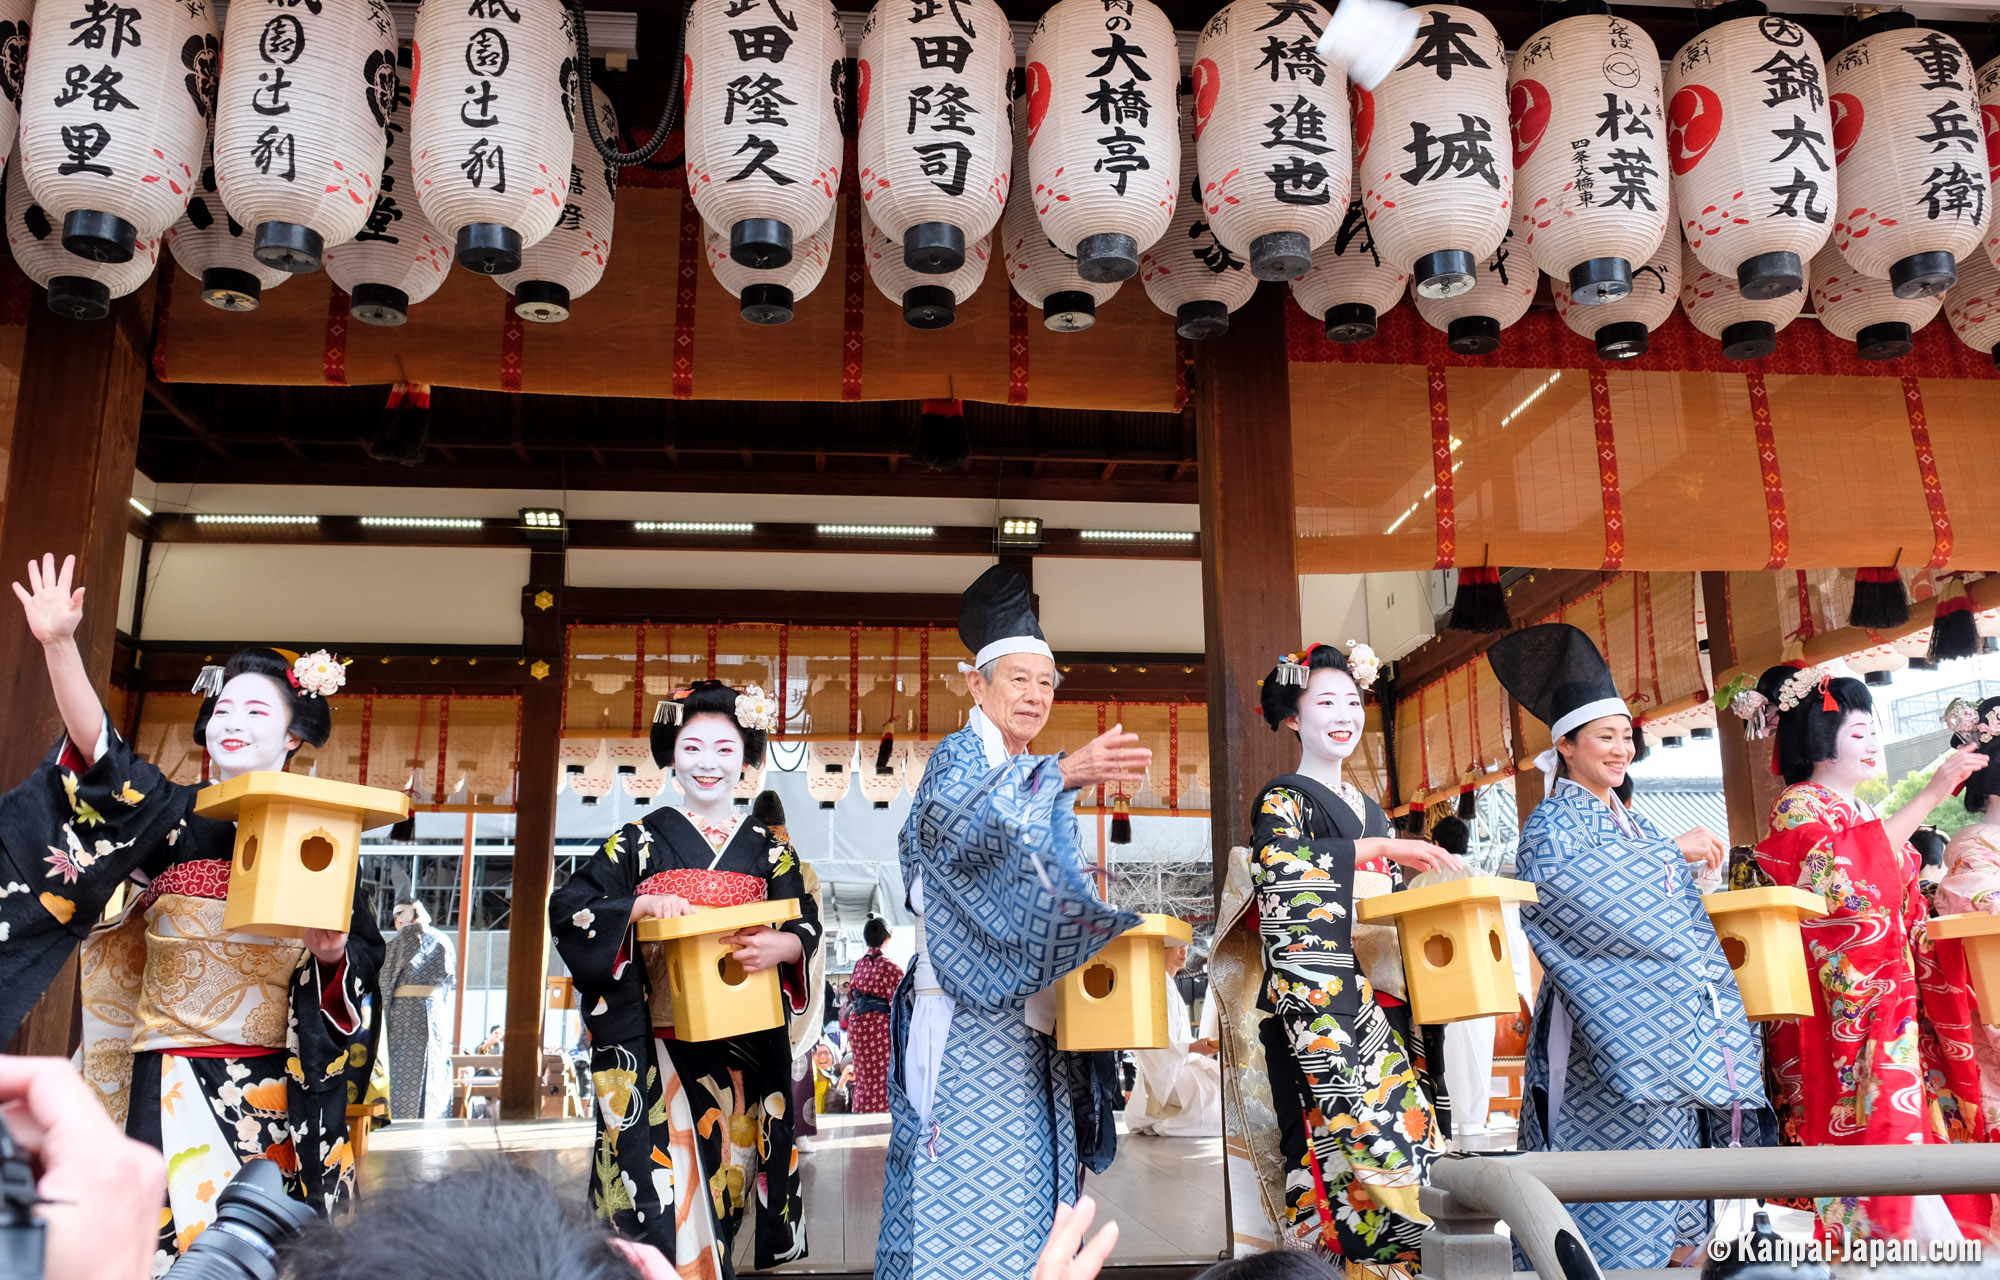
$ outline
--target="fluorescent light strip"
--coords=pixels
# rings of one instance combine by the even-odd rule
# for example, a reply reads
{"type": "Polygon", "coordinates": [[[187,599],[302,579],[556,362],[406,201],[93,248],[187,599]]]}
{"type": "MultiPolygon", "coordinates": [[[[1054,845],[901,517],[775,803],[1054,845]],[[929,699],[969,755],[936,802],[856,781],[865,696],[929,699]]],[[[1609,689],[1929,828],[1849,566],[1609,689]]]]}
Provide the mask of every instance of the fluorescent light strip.
{"type": "Polygon", "coordinates": [[[1084,541],[1137,542],[1163,541],[1190,542],[1198,539],[1198,533],[1193,531],[1131,530],[1082,529],[1077,531],[1078,537],[1084,541]]]}
{"type": "Polygon", "coordinates": [[[1561,377],[1560,371],[1556,371],[1543,383],[1532,391],[1507,415],[1503,417],[1499,425],[1504,428],[1538,398],[1551,385],[1561,377]]]}
{"type": "Polygon", "coordinates": [[[901,537],[929,537],[935,534],[934,526],[918,525],[832,524],[818,524],[815,531],[822,536],[901,537]]]}
{"type": "Polygon", "coordinates": [[[316,515],[258,514],[236,513],[200,513],[195,515],[195,523],[200,524],[239,525],[316,525],[320,518],[316,515]]]}
{"type": "Polygon", "coordinates": [[[128,501],[129,505],[145,517],[151,517],[154,513],[152,509],[135,497],[128,497],[128,501]]]}
{"type": "Polygon", "coordinates": [[[638,532],[686,533],[696,534],[753,533],[756,527],[754,523],[743,522],[695,521],[635,521],[633,527],[638,532]]]}
{"type": "Polygon", "coordinates": [[[362,516],[359,523],[365,527],[447,529],[482,529],[485,521],[481,518],[403,517],[362,516]]]}

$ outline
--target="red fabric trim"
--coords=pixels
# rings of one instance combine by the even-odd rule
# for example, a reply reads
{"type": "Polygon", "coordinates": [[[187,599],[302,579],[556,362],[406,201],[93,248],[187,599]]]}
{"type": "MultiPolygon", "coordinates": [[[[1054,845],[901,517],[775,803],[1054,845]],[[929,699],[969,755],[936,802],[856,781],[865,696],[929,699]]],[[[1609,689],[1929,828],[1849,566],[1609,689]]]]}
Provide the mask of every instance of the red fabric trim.
{"type": "Polygon", "coordinates": [[[859,650],[860,628],[850,628],[849,703],[846,732],[857,733],[862,731],[859,714],[860,680],[860,654],[859,650]]]}
{"type": "MultiPolygon", "coordinates": [[[[1617,363],[1622,370],[1825,375],[1866,377],[1905,376],[2000,379],[1987,353],[1973,351],[1957,340],[1947,324],[1935,323],[1916,331],[1913,353],[1896,361],[1859,360],[1853,341],[1842,341],[1815,323],[1795,324],[1783,331],[1777,353],[1760,361],[1733,361],[1722,357],[1719,343],[1699,333],[1678,309],[1651,335],[1649,354],[1617,363]]],[[[1339,344],[1326,339],[1323,322],[1308,316],[1287,296],[1287,349],[1292,362],[1439,366],[1451,368],[1583,369],[1602,366],[1592,340],[1571,332],[1554,311],[1534,311],[1506,330],[1500,351],[1490,356],[1464,356],[1449,351],[1446,335],[1422,322],[1412,307],[1398,306],[1380,316],[1377,337],[1360,344],[1339,344]]]]}
{"type": "Polygon", "coordinates": [[[1800,623],[1793,635],[1800,640],[1811,639],[1816,633],[1816,621],[1811,603],[1810,584],[1806,570],[1795,570],[1796,576],[1797,606],[1799,611],[1800,623]]]}
{"type": "Polygon", "coordinates": [[[718,659],[719,635],[719,624],[709,624],[706,634],[706,679],[715,679],[718,659]]]}
{"type": "Polygon", "coordinates": [[[922,666],[919,697],[919,734],[922,739],[929,739],[930,686],[930,652],[931,628],[927,626],[920,631],[920,662],[922,666]]]}
{"type": "Polygon", "coordinates": [[[1934,530],[1934,545],[1929,567],[1936,570],[1945,567],[1952,555],[1953,533],[1927,424],[1919,378],[1905,375],[1903,382],[1906,410],[1920,475],[1934,530]]]}
{"type": "Polygon", "coordinates": [[[518,393],[523,390],[524,347],[526,322],[515,311],[513,294],[502,293],[502,322],[500,340],[500,385],[503,392],[518,393]]]}
{"type": "Polygon", "coordinates": [[[778,632],[777,669],[778,733],[781,737],[786,733],[788,700],[786,690],[789,669],[788,654],[790,624],[780,624],[778,632]]]}
{"type": "Polygon", "coordinates": [[[638,896],[676,896],[700,907],[725,907],[767,900],[768,883],[759,875],[694,868],[681,868],[658,872],[642,881],[635,891],[638,896]]]}
{"type": "Polygon", "coordinates": [[[374,695],[370,694],[363,697],[362,717],[358,764],[358,777],[362,785],[369,785],[369,760],[372,735],[372,721],[374,706],[374,695]]]}
{"type": "Polygon", "coordinates": [[[348,386],[346,370],[346,352],[349,327],[352,323],[350,313],[351,298],[347,292],[336,286],[331,289],[323,341],[323,379],[330,386],[348,386]]]}
{"type": "Polygon", "coordinates": [[[1608,381],[1602,368],[1591,368],[1589,377],[1600,474],[1605,541],[1605,558],[1601,568],[1603,572],[1616,572],[1621,569],[1625,548],[1625,533],[1614,427],[1608,390],[1608,381]]]}
{"type": "Polygon", "coordinates": [[[694,377],[694,329],[696,318],[697,262],[702,256],[702,224],[690,195],[683,193],[681,208],[676,278],[677,284],[672,376],[672,396],[678,400],[693,397],[694,377]]]}
{"type": "Polygon", "coordinates": [[[1652,598],[1651,573],[1636,574],[1636,589],[1642,593],[1645,624],[1646,649],[1655,706],[1661,705],[1664,701],[1662,688],[1660,682],[1656,643],[1656,629],[1652,598]]]}
{"type": "Polygon", "coordinates": [[[866,276],[865,251],[860,218],[860,200],[857,192],[848,192],[844,197],[847,206],[845,216],[846,239],[844,253],[844,326],[841,400],[858,402],[862,397],[866,276]]]}
{"type": "Polygon", "coordinates": [[[1752,372],[1745,375],[1751,410],[1752,423],[1758,445],[1761,474],[1770,533],[1770,555],[1765,568],[1770,571],[1783,568],[1789,555],[1789,532],[1786,504],[1764,374],[1752,372]]]}
{"type": "MultiPolygon", "coordinates": [[[[174,285],[174,278],[178,273],[172,263],[161,273],[156,302],[154,345],[152,356],[152,368],[154,376],[164,383],[168,381],[166,355],[169,338],[174,285]]],[[[169,250],[166,256],[172,257],[169,250]]]]}
{"type": "Polygon", "coordinates": [[[259,1046],[237,1045],[209,1045],[205,1046],[177,1047],[157,1050],[163,1054],[188,1058],[210,1059],[233,1058],[258,1058],[272,1056],[282,1053],[284,1049],[259,1046]]]}
{"type": "Polygon", "coordinates": [[[1449,772],[1446,780],[1448,784],[1456,784],[1462,772],[1459,768],[1456,747],[1455,726],[1452,711],[1452,700],[1447,686],[1445,711],[1446,729],[1446,742],[1448,750],[1449,772]]]}
{"type": "Polygon", "coordinates": [[[314,963],[319,966],[322,991],[319,1007],[332,1025],[344,1034],[351,1034],[359,1027],[359,1014],[347,997],[345,990],[345,977],[348,971],[345,956],[335,965],[330,975],[325,971],[326,967],[315,956],[314,963]]]}
{"type": "Polygon", "coordinates": [[[1029,322],[1027,301],[1010,287],[1008,291],[1009,355],[1009,378],[1007,401],[1010,405],[1026,405],[1028,400],[1030,369],[1029,322]]]}
{"type": "Polygon", "coordinates": [[[1169,756],[1168,805],[1170,812],[1178,813],[1179,787],[1179,704],[1169,704],[1169,756]]]}
{"type": "Polygon", "coordinates": [[[440,714],[438,726],[438,754],[434,797],[437,804],[445,803],[447,796],[447,752],[449,713],[452,700],[449,696],[441,699],[440,714]]]}
{"type": "Polygon", "coordinates": [[[1436,557],[1434,567],[1441,570],[1451,568],[1456,558],[1456,527],[1451,465],[1450,428],[1447,381],[1445,369],[1434,363],[1428,370],[1436,516],[1436,557]]]}
{"type": "Polygon", "coordinates": [[[151,881],[141,898],[141,903],[148,904],[165,894],[214,900],[226,900],[230,877],[231,861],[224,859],[203,859],[174,864],[151,881]]]}
{"type": "Polygon", "coordinates": [[[1431,777],[1429,769],[1427,719],[1424,703],[1424,696],[1428,686],[1419,688],[1417,696],[1419,715],[1418,736],[1420,751],[1420,766],[1426,791],[1431,787],[1431,777]]]}
{"type": "Polygon", "coordinates": [[[643,624],[636,629],[635,675],[633,701],[633,724],[635,733],[644,730],[647,725],[644,709],[646,646],[645,640],[647,627],[643,624]]]}

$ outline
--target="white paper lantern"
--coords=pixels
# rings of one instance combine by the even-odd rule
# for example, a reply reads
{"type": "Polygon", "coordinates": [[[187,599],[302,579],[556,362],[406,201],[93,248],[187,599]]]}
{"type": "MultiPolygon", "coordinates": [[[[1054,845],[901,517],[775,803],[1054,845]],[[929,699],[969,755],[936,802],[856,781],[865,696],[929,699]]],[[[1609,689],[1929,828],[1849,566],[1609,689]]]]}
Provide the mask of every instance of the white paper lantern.
{"type": "Polygon", "coordinates": [[[794,317],[796,305],[821,283],[833,257],[836,218],[830,214],[826,223],[813,234],[795,242],[791,259],[785,266],[771,270],[759,270],[739,265],[731,256],[728,235],[708,229],[705,235],[706,256],[711,270],[724,289],[739,300],[741,318],[754,324],[771,325],[789,323],[794,317]]]}
{"type": "Polygon", "coordinates": [[[1510,229],[1503,233],[1503,244],[1481,264],[1474,286],[1445,297],[1427,297],[1412,284],[1413,301],[1425,322],[1447,334],[1449,349],[1461,355],[1488,355],[1500,349],[1503,332],[1526,315],[1538,288],[1541,277],[1526,254],[1518,252],[1515,233],[1510,229]]]}
{"type": "Polygon", "coordinates": [[[1990,218],[1986,146],[1973,64],[1960,43],[1941,32],[1918,27],[1910,14],[1883,13],[1862,23],[1863,35],[1830,59],[1828,80],[1840,198],[1831,239],[1852,267],[1867,276],[1889,279],[1898,298],[1918,298],[1940,294],[1956,280],[1955,260],[1980,250],[1990,218]]]}
{"type": "Polygon", "coordinates": [[[11,142],[18,134],[19,116],[35,0],[0,0],[0,140],[5,142],[11,154],[11,142]]]}
{"type": "Polygon", "coordinates": [[[1399,269],[1409,271],[1418,296],[1441,298],[1473,288],[1480,264],[1495,255],[1511,224],[1514,176],[1507,145],[1507,90],[1504,51],[1490,21],[1468,8],[1424,5],[1409,52],[1375,89],[1368,141],[1363,141],[1363,120],[1355,120],[1361,194],[1380,255],[1399,269]]]}
{"type": "Polygon", "coordinates": [[[409,308],[429,298],[442,284],[452,262],[452,241],[431,224],[413,195],[408,88],[410,67],[399,65],[398,97],[383,133],[386,144],[381,181],[369,219],[352,239],[326,249],[325,268],[335,284],[350,294],[350,314],[359,321],[389,328],[407,322],[409,308]]]}
{"type": "Polygon", "coordinates": [[[1377,251],[1359,197],[1350,201],[1347,219],[1335,237],[1315,251],[1310,269],[1290,284],[1297,304],[1313,318],[1324,321],[1328,339],[1348,344],[1366,341],[1375,336],[1381,315],[1392,309],[1405,293],[1408,277],[1383,260],[1377,251]]]}
{"type": "Polygon", "coordinates": [[[1726,7],[1730,15],[1683,45],[1667,69],[1667,138],[1673,202],[1685,239],[1706,269],[1735,280],[1749,300],[1773,298],[1805,288],[1805,266],[1824,244],[1840,202],[1835,164],[1835,140],[1820,49],[1803,27],[1785,17],[1767,14],[1757,0],[1741,0],[1726,7]]]}
{"type": "Polygon", "coordinates": [[[1612,15],[1606,5],[1587,0],[1561,8],[1566,15],[1533,35],[1517,53],[1509,71],[1510,115],[1517,204],[1525,251],[1552,280],[1568,285],[1573,301],[1590,306],[1616,301],[1631,290],[1634,269],[1654,256],[1667,226],[1669,180],[1658,51],[1651,38],[1630,20],[1612,15]]]}
{"type": "Polygon", "coordinates": [[[904,245],[906,264],[922,274],[945,274],[962,265],[967,242],[990,237],[1007,201],[1013,167],[1007,84],[1014,67],[1014,43],[1007,17],[995,0],[924,1],[911,6],[876,5],[864,26],[857,63],[857,155],[859,190],[877,227],[904,245]]]}
{"type": "Polygon", "coordinates": [[[1722,343],[1724,357],[1737,360],[1757,359],[1771,354],[1777,350],[1778,334],[1801,313],[1807,294],[1802,288],[1762,300],[1744,297],[1734,276],[1721,274],[1704,267],[1690,246],[1683,254],[1681,304],[1690,322],[1705,335],[1722,343]]]}
{"type": "Polygon", "coordinates": [[[252,311],[260,305],[262,289],[278,287],[291,273],[257,261],[250,232],[229,215],[218,196],[210,153],[206,152],[197,188],[182,216],[165,234],[165,241],[178,265],[201,284],[201,299],[223,311],[252,311]]]}
{"type": "MultiPolygon", "coordinates": [[[[495,277],[497,284],[515,297],[514,311],[524,319],[545,324],[567,320],[573,300],[587,294],[601,279],[611,250],[618,170],[603,159],[589,136],[587,119],[579,111],[574,126],[574,148],[565,206],[554,230],[524,252],[520,270],[495,277]]],[[[608,96],[593,83],[592,92],[601,137],[609,140],[618,137],[617,115],[608,96]]]]}
{"type": "Polygon", "coordinates": [[[1142,254],[1140,276],[1149,299],[1161,310],[1174,317],[1177,335],[1191,341],[1219,337],[1228,331],[1230,314],[1250,299],[1259,284],[1245,259],[1230,251],[1213,232],[1201,195],[1201,182],[1196,172],[1195,116],[1191,111],[1183,115],[1181,145],[1182,185],[1175,213],[1162,239],[1142,254]]]}
{"type": "MultiPolygon", "coordinates": [[[[1976,83],[1986,146],[1985,151],[1990,190],[2000,179],[2000,58],[1995,58],[1980,67],[1976,73],[1976,83]]],[[[2000,220],[1988,215],[1984,245],[1988,256],[2000,260],[2000,220]]]]}
{"type": "MultiPolygon", "coordinates": [[[[1313,251],[1341,230],[1353,175],[1348,91],[1344,75],[1324,62],[1313,46],[1333,16],[1314,0],[1234,0],[1205,25],[1196,46],[1193,73],[1193,139],[1204,181],[1198,196],[1218,242],[1249,262],[1250,273],[1258,279],[1292,280],[1309,269],[1313,251]]],[[[1197,158],[1183,156],[1183,168],[1194,168],[1197,158]]]]}
{"type": "Polygon", "coordinates": [[[944,328],[954,322],[956,305],[968,299],[983,280],[991,252],[990,239],[969,242],[964,262],[956,271],[943,275],[916,273],[905,264],[901,245],[891,240],[874,225],[863,209],[862,222],[867,269],[872,280],[884,295],[901,306],[907,324],[918,329],[944,328]]]}
{"type": "Polygon", "coordinates": [[[1944,308],[1948,322],[1959,339],[1969,347],[1992,358],[1996,368],[2000,368],[2000,269],[1982,255],[1972,255],[1960,261],[1958,282],[1945,297],[1944,308]]]}
{"type": "Polygon", "coordinates": [[[1072,258],[1085,281],[1116,282],[1138,274],[1140,253],[1161,238],[1174,214],[1180,175],[1180,132],[1177,125],[1178,44],[1170,22],[1152,0],[1060,0],[1041,17],[1030,40],[1026,75],[1029,143],[1028,194],[1052,244],[1072,258]]]}
{"type": "Polygon", "coordinates": [[[148,239],[137,242],[132,255],[122,262],[102,262],[70,253],[61,243],[58,226],[34,200],[18,162],[18,141],[15,162],[7,166],[5,177],[5,230],[11,256],[26,276],[47,290],[47,304],[52,312],[71,319],[94,320],[108,316],[111,300],[133,293],[150,277],[156,267],[160,240],[148,239]]]}
{"type": "Polygon", "coordinates": [[[22,86],[20,162],[37,204],[58,224],[62,244],[73,253],[107,262],[127,261],[140,240],[156,241],[180,217],[195,188],[215,98],[220,46],[210,0],[37,0],[33,22],[44,38],[28,62],[22,86]]]}
{"type": "Polygon", "coordinates": [[[429,222],[451,241],[458,264],[479,274],[497,275],[519,270],[522,253],[553,230],[566,203],[577,101],[573,31],[563,0],[455,0],[419,7],[414,34],[410,136],[414,193],[429,222]]]}
{"type": "Polygon", "coordinates": [[[224,33],[224,60],[213,133],[217,184],[232,215],[254,234],[256,254],[267,264],[296,274],[319,270],[327,245],[343,243],[362,229],[373,209],[381,177],[382,139],[398,93],[396,26],[383,0],[353,0],[330,4],[276,4],[251,1],[231,4],[224,33]]]}
{"type": "MultiPolygon", "coordinates": [[[[1000,230],[1005,269],[1012,287],[1029,306],[1042,310],[1044,327],[1059,332],[1079,332],[1095,324],[1097,306],[1110,300],[1122,286],[1121,282],[1088,282],[1078,273],[1074,259],[1063,254],[1047,237],[1031,198],[1024,192],[1007,202],[1000,230]]],[[[1014,174],[1025,175],[1027,170],[1028,133],[1025,95],[1013,102],[1014,174]]]]}
{"type": "MultiPolygon", "coordinates": [[[[1943,303],[1940,296],[1896,297],[1890,281],[1864,275],[1848,261],[1835,244],[1830,243],[1809,263],[1810,295],[1815,315],[1826,329],[1839,338],[1855,343],[1857,355],[1864,360],[1892,360],[1910,353],[1914,333],[1936,317],[1943,303]]],[[[1974,251],[1967,258],[1983,256],[1974,251]]]]}
{"type": "MultiPolygon", "coordinates": [[[[734,261],[763,271],[784,266],[793,250],[793,238],[825,223],[840,187],[842,156],[837,93],[847,49],[836,11],[826,0],[694,0],[686,31],[686,169],[691,196],[706,225],[728,233],[734,261]]],[[[970,48],[944,43],[941,35],[929,45],[935,58],[970,58],[970,48]]]]}
{"type": "Polygon", "coordinates": [[[1683,245],[1669,205],[1667,226],[1651,258],[1633,270],[1631,291],[1615,301],[1585,307],[1574,300],[1569,285],[1558,278],[1550,282],[1557,313],[1572,331],[1593,341],[1599,358],[1609,361],[1629,359],[1646,354],[1650,346],[1649,334],[1670,318],[1680,300],[1683,263],[1683,245]]]}

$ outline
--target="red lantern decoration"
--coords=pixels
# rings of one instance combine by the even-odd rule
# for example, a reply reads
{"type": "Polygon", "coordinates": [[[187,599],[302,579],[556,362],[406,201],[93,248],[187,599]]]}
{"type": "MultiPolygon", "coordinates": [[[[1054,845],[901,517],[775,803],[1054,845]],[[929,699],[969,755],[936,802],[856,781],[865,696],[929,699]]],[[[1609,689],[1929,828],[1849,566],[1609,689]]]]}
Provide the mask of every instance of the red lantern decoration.
{"type": "Polygon", "coordinates": [[[1191,112],[1182,119],[1181,157],[1183,169],[1182,189],[1174,216],[1165,235],[1141,256],[1141,278],[1149,299],[1162,311],[1175,317],[1176,331],[1179,337],[1192,341],[1219,337],[1228,331],[1230,314],[1249,300],[1259,283],[1245,262],[1221,242],[1205,214],[1196,167],[1197,152],[1192,131],[1198,126],[1191,112]]]}
{"type": "Polygon", "coordinates": [[[1969,347],[1991,357],[1996,368],[2000,370],[2000,268],[1981,254],[1963,259],[1959,265],[1959,281],[1946,296],[1944,308],[1948,323],[1959,339],[1969,347]]]}
{"type": "Polygon", "coordinates": [[[1327,337],[1334,342],[1359,343],[1375,337],[1380,316],[1395,306],[1404,294],[1409,277],[1379,255],[1359,195],[1351,199],[1343,225],[1337,234],[1314,252],[1312,264],[1307,273],[1290,283],[1294,297],[1301,309],[1324,323],[1327,337]]]}

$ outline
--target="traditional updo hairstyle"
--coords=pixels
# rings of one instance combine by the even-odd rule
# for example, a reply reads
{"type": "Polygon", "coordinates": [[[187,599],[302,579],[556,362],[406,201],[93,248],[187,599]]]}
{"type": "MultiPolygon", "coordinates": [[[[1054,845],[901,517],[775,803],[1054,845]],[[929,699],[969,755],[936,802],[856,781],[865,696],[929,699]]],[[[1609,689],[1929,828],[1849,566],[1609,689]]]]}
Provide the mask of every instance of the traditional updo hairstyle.
{"type": "MultiPolygon", "coordinates": [[[[1777,710],[1774,767],[1788,786],[1809,780],[1817,763],[1837,757],[1839,731],[1847,716],[1856,712],[1873,714],[1872,698],[1865,683],[1849,676],[1829,679],[1823,691],[1816,683],[1790,710],[1777,710]]],[[[1769,668],[1759,680],[1757,689],[1776,710],[1786,682],[1800,674],[1801,668],[1787,664],[1769,668]]]]}
{"type": "Polygon", "coordinates": [[[671,769],[675,744],[682,729],[698,715],[720,715],[736,725],[743,738],[743,766],[747,771],[762,768],[769,736],[764,730],[745,728],[737,718],[736,705],[739,691],[719,680],[701,680],[674,698],[662,703],[650,732],[650,744],[655,763],[662,769],[671,769]]]}
{"type": "Polygon", "coordinates": [[[206,731],[222,688],[239,675],[252,674],[266,677],[277,687],[286,703],[289,715],[288,731],[300,739],[301,744],[317,748],[324,745],[331,732],[331,708],[324,697],[304,693],[293,683],[293,663],[282,654],[270,648],[253,647],[237,651],[223,667],[220,684],[204,700],[195,719],[192,734],[195,745],[206,748],[206,731]]]}
{"type": "Polygon", "coordinates": [[[871,915],[864,925],[863,936],[866,946],[871,949],[881,948],[890,939],[891,930],[882,917],[871,915]]]}
{"type": "Polygon", "coordinates": [[[1284,683],[1279,678],[1289,664],[1280,663],[1261,681],[1260,694],[1261,712],[1273,731],[1283,727],[1284,721],[1297,714],[1308,683],[1315,672],[1332,668],[1353,677],[1346,654],[1332,645],[1317,644],[1310,649],[1305,664],[1305,681],[1297,684],[1284,683]]]}
{"type": "MultiPolygon", "coordinates": [[[[1965,809],[1976,818],[1982,820],[1989,800],[2000,793],[2000,739],[1981,744],[1979,751],[1990,759],[1988,765],[1967,780],[1961,797],[1965,809]]],[[[2000,697],[1986,699],[1978,704],[1977,713],[1981,723],[1996,708],[2000,708],[2000,697]]],[[[1971,733],[1954,735],[1952,743],[1956,746],[1979,741],[1977,730],[1971,733]]]]}

